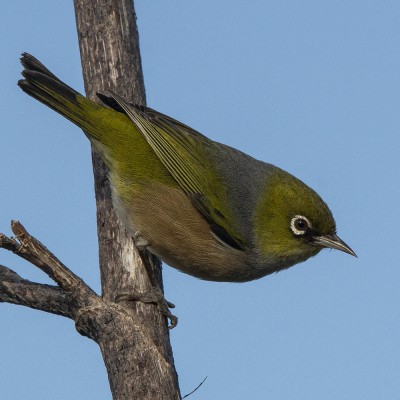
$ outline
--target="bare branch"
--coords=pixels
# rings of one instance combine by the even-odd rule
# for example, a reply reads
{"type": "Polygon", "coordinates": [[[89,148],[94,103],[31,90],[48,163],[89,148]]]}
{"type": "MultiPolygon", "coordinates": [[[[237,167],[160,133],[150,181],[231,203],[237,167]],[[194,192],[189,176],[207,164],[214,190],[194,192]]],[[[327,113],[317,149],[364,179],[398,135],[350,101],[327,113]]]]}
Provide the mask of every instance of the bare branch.
{"type": "Polygon", "coordinates": [[[65,316],[75,320],[76,326],[80,333],[93,338],[95,330],[92,323],[103,315],[112,315],[111,319],[117,318],[116,315],[122,315],[129,320],[133,330],[147,337],[151,337],[149,330],[140,322],[132,318],[132,310],[127,311],[122,306],[104,301],[102,297],[98,296],[86,283],[69,269],[38,240],[29,234],[21,223],[17,221],[12,221],[11,226],[16,238],[9,238],[0,232],[0,247],[10,251],[34,265],[43,271],[61,287],[32,282],[21,277],[14,271],[0,264],[0,302],[8,302],[14,304],[22,305],[65,316]]]}
{"type": "Polygon", "coordinates": [[[32,308],[71,318],[73,313],[70,298],[62,289],[56,286],[36,283],[24,279],[12,270],[4,266],[0,265],[0,302],[5,302],[13,304],[26,306],[32,308]]]}
{"type": "Polygon", "coordinates": [[[74,293],[79,289],[91,294],[95,295],[91,288],[69,269],[52,253],[39,241],[29,234],[21,223],[17,221],[12,221],[11,226],[12,230],[15,235],[15,239],[6,237],[4,234],[0,234],[0,247],[10,251],[34,265],[43,271],[63,289],[67,292],[74,293]]]}
{"type": "MultiPolygon", "coordinates": [[[[24,279],[7,267],[0,266],[0,301],[21,305],[64,316],[76,320],[81,311],[96,304],[103,304],[102,299],[80,278],[69,269],[39,241],[28,233],[21,223],[14,221],[10,224],[16,238],[10,238],[0,233],[0,247],[10,251],[34,265],[44,272],[60,286],[55,286],[36,283],[24,279]]],[[[87,334],[81,329],[81,334],[87,334]]]]}

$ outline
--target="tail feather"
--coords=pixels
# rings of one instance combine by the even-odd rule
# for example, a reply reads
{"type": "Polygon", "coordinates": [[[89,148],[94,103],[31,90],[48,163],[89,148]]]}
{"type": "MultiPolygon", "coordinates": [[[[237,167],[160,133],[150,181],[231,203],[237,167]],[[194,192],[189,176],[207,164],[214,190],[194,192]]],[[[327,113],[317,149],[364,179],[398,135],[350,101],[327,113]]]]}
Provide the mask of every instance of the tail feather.
{"type": "MultiPolygon", "coordinates": [[[[20,59],[21,63],[25,69],[26,70],[39,72],[58,81],[58,82],[62,83],[60,79],[56,76],[49,70],[38,60],[35,57],[28,53],[24,52],[22,54],[20,59]]],[[[69,88],[72,90],[74,89],[69,88]]]]}
{"type": "Polygon", "coordinates": [[[22,53],[21,62],[24,68],[22,74],[24,78],[18,81],[19,87],[26,93],[62,115],[80,127],[87,133],[95,137],[95,130],[88,117],[88,112],[102,108],[99,105],[83,96],[73,89],[64,83],[58,78],[33,56],[27,53],[22,53]]]}

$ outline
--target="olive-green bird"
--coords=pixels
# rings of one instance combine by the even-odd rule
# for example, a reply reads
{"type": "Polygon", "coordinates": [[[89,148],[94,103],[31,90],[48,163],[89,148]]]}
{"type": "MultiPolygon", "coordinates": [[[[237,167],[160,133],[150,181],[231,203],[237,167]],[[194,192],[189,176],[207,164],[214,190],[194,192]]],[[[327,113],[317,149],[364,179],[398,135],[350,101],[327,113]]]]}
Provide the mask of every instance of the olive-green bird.
{"type": "Polygon", "coordinates": [[[213,141],[187,126],[152,109],[128,103],[115,94],[98,96],[109,108],[98,104],[81,95],[60,80],[31,55],[24,53],[21,59],[24,79],[18,83],[22,90],[62,115],[81,128],[98,151],[108,167],[114,205],[120,218],[140,248],[145,248],[178,270],[205,280],[241,282],[253,280],[289,267],[317,254],[323,248],[334,248],[355,256],[355,252],[336,235],[335,221],[329,208],[319,195],[298,179],[277,167],[257,160],[235,149],[213,141]]]}

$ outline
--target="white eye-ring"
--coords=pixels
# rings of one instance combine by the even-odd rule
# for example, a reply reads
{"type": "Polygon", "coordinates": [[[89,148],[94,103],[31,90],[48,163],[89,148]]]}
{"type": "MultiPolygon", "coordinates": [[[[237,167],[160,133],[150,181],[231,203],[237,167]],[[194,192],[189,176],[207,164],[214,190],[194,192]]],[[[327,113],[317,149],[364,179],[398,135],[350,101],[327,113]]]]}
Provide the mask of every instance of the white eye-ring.
{"type": "Polygon", "coordinates": [[[309,220],[305,217],[300,215],[297,215],[292,218],[290,225],[290,227],[292,231],[296,236],[300,236],[305,234],[312,226],[309,220]]]}

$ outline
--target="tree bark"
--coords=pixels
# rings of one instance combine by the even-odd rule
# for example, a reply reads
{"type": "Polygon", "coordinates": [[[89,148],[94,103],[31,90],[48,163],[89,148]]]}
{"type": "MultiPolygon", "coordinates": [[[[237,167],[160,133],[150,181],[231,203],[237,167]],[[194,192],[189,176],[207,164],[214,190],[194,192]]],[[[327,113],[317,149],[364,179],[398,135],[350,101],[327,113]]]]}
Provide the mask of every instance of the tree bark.
{"type": "MultiPolygon", "coordinates": [[[[75,11],[85,90],[88,97],[97,101],[96,93],[111,90],[117,92],[123,97],[133,103],[146,105],[144,82],[139,45],[139,39],[133,2],[129,0],[74,0],[75,11]]],[[[94,149],[92,153],[97,211],[97,219],[99,243],[99,253],[103,298],[113,301],[118,294],[136,291],[144,293],[151,289],[146,271],[150,272],[152,280],[162,288],[161,265],[157,259],[146,254],[141,256],[146,257],[147,269],[143,265],[142,259],[133,245],[133,241],[119,221],[113,208],[111,200],[111,193],[107,178],[107,170],[105,165],[94,149]]],[[[150,334],[150,338],[157,346],[162,356],[173,366],[173,360],[166,320],[153,304],[146,304],[137,302],[130,311],[140,320],[150,334]]],[[[126,380],[125,373],[120,377],[121,366],[117,363],[113,340],[100,343],[100,345],[110,378],[111,387],[118,385],[120,380],[126,380]]],[[[155,382],[151,371],[132,375],[133,388],[144,387],[136,394],[141,395],[155,382]],[[144,374],[149,378],[145,384],[144,374]]],[[[127,361],[131,366],[133,374],[134,366],[143,365],[142,350],[139,343],[131,354],[133,358],[127,361]]],[[[122,353],[126,353],[122,342],[122,353]]],[[[130,332],[120,332],[123,336],[130,332]]],[[[150,397],[155,399],[154,394],[150,397]]]]}
{"type": "MultiPolygon", "coordinates": [[[[108,373],[113,400],[142,399],[181,399],[177,375],[175,371],[167,321],[156,305],[139,302],[114,303],[118,296],[128,293],[148,293],[154,284],[162,290],[161,264],[157,259],[148,254],[139,254],[134,246],[133,241],[119,221],[112,205],[106,167],[96,152],[92,150],[96,198],[102,297],[98,295],[17,222],[12,223],[15,240],[0,233],[0,247],[13,252],[40,269],[56,282],[58,286],[44,285],[25,280],[7,267],[0,265],[0,302],[7,302],[26,306],[74,319],[78,331],[99,343],[108,373]]],[[[133,3],[129,0],[74,0],[78,34],[86,93],[89,98],[96,100],[96,92],[114,91],[133,103],[145,104],[145,94],[139,47],[139,40],[133,3]]]]}

